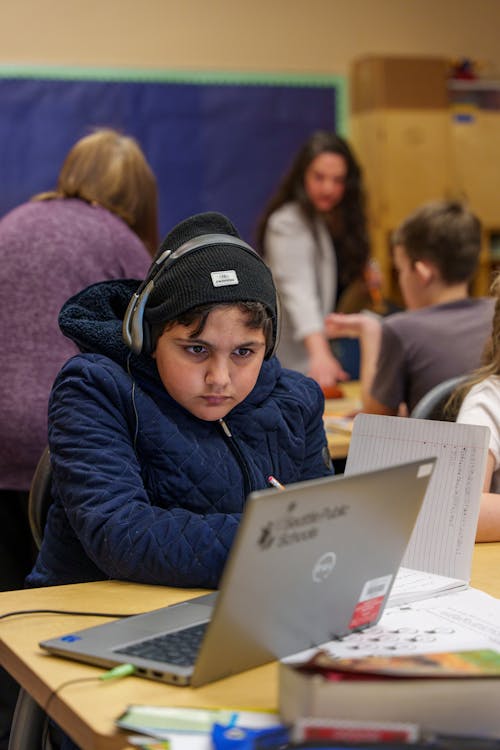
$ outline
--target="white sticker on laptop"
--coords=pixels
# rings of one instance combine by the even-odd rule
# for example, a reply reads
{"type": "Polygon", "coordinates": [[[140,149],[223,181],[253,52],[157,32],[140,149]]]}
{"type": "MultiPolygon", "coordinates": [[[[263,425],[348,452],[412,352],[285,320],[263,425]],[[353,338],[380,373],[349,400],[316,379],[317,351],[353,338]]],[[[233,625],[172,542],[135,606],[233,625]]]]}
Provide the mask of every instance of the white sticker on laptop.
{"type": "Polygon", "coordinates": [[[211,272],[212,283],[214,287],[218,287],[230,285],[238,285],[239,283],[237,275],[235,270],[226,270],[224,271],[217,271],[211,272]]]}
{"type": "Polygon", "coordinates": [[[417,472],[417,478],[425,477],[430,475],[433,469],[433,464],[429,463],[427,463],[419,466],[417,472]]]}

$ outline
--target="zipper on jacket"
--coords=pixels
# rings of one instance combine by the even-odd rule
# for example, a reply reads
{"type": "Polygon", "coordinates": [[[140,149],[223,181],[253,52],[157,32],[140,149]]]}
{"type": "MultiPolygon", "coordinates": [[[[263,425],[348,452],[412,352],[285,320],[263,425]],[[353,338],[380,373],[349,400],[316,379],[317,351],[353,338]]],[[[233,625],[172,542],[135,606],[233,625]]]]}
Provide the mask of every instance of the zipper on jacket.
{"type": "Polygon", "coordinates": [[[241,469],[243,476],[244,491],[245,499],[252,489],[252,485],[250,475],[247,464],[240,448],[225,420],[222,418],[218,420],[227,443],[236,459],[241,469]]]}

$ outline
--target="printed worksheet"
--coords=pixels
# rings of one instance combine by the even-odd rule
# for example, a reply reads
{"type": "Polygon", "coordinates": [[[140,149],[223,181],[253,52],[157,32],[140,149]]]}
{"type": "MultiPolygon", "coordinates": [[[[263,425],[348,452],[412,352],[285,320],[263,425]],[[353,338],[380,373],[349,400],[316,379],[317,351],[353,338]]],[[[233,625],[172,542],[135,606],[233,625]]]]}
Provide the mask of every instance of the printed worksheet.
{"type": "Polygon", "coordinates": [[[437,462],[402,564],[407,567],[469,582],[476,529],[489,441],[489,429],[485,427],[447,422],[364,414],[355,417],[345,473],[358,473],[414,460],[436,456],[437,462]]]}
{"type": "MultiPolygon", "coordinates": [[[[488,649],[500,652],[500,600],[474,588],[440,597],[435,597],[405,605],[388,607],[377,624],[362,631],[355,632],[342,639],[329,642],[320,646],[334,657],[343,658],[378,656],[402,656],[410,654],[488,649]]],[[[309,649],[282,660],[286,663],[303,663],[312,657],[317,649],[309,649]]]]}
{"type": "Polygon", "coordinates": [[[453,578],[423,571],[400,566],[397,574],[386,606],[392,606],[404,604],[432,597],[446,595],[450,593],[468,588],[469,583],[468,580],[453,578]]]}

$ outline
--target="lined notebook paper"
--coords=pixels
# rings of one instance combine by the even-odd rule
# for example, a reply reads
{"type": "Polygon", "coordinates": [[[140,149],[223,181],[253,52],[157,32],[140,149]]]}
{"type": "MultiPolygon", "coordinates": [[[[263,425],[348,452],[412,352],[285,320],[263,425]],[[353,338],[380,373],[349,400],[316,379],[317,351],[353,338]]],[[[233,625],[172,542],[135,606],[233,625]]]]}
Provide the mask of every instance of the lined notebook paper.
{"type": "Polygon", "coordinates": [[[345,473],[357,473],[418,459],[436,456],[438,460],[402,564],[406,567],[459,579],[469,582],[477,522],[489,441],[489,431],[487,427],[428,420],[360,414],[355,419],[345,473]]]}

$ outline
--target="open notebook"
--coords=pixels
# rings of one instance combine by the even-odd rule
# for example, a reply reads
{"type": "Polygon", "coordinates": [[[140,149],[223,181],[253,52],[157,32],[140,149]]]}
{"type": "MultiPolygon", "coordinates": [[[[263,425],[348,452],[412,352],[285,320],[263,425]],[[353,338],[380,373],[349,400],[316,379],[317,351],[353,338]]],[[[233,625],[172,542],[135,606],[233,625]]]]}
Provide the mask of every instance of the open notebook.
{"type": "Polygon", "coordinates": [[[364,414],[355,417],[345,472],[349,474],[378,469],[402,462],[436,456],[438,460],[399,572],[391,594],[389,605],[425,598],[469,586],[473,551],[489,442],[489,431],[487,427],[438,421],[364,414]]]}

